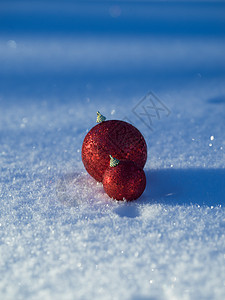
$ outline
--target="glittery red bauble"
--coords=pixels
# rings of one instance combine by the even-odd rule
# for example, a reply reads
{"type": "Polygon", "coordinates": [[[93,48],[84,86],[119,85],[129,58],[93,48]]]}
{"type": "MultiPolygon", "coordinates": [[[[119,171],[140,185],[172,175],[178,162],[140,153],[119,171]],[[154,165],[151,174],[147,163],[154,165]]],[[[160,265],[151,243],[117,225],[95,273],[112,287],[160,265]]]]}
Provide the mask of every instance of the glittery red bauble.
{"type": "Polygon", "coordinates": [[[125,199],[129,201],[139,198],[144,191],[146,184],[146,178],[143,169],[137,167],[135,163],[131,161],[125,160],[121,160],[117,166],[113,167],[108,167],[105,172],[103,178],[103,185],[104,189],[108,196],[117,200],[123,200],[125,199]]]}
{"type": "Polygon", "coordinates": [[[89,131],[85,137],[82,147],[82,160],[85,167],[88,173],[98,181],[102,181],[104,172],[109,165],[109,154],[118,159],[127,159],[135,162],[138,167],[143,168],[146,162],[147,158],[147,146],[143,136],[142,135],[139,130],[132,125],[126,122],[118,120],[107,120],[109,121],[104,121],[98,124],[89,131]]]}

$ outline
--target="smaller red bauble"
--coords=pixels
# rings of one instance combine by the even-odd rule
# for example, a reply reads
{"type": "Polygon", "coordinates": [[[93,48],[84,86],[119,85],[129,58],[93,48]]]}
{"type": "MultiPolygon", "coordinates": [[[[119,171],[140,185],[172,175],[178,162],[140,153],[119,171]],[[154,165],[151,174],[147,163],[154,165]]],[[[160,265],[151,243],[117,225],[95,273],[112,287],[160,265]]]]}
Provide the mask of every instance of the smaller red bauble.
{"type": "Polygon", "coordinates": [[[105,191],[109,197],[118,200],[125,200],[129,201],[134,200],[140,197],[144,191],[146,186],[146,179],[144,171],[136,165],[133,161],[125,160],[118,160],[111,157],[110,166],[106,170],[104,174],[102,183],[105,191]]]}

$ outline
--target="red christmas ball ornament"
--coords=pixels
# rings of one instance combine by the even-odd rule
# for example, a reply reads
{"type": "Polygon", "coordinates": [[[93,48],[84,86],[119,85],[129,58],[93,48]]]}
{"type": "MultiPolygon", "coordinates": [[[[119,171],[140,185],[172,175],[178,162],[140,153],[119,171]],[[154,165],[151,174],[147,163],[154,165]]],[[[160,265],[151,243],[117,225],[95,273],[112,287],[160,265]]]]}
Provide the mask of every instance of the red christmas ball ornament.
{"type": "Polygon", "coordinates": [[[147,159],[147,146],[144,138],[140,131],[132,125],[124,121],[116,120],[111,120],[105,121],[106,118],[97,111],[97,120],[98,124],[91,129],[87,134],[84,139],[82,147],[82,161],[88,173],[99,182],[101,182],[106,169],[109,165],[109,156],[110,154],[120,160],[126,159],[134,162],[139,168],[143,168],[147,159]]]}
{"type": "Polygon", "coordinates": [[[138,167],[133,161],[125,160],[120,160],[116,159],[111,156],[110,165],[106,170],[104,174],[102,183],[105,191],[109,197],[118,200],[125,200],[130,201],[139,198],[144,191],[146,186],[146,178],[143,169],[138,167]]]}

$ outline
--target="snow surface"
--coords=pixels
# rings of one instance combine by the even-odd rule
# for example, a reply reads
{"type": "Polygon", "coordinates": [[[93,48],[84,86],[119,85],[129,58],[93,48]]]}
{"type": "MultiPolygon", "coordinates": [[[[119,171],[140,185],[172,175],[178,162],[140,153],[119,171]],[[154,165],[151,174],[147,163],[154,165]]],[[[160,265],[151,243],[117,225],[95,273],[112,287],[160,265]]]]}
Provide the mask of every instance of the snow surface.
{"type": "MultiPolygon", "coordinates": [[[[162,32],[139,34],[143,29],[141,24],[137,34],[126,34],[126,27],[121,34],[110,24],[111,35],[102,34],[100,24],[93,34],[66,34],[67,29],[60,35],[52,29],[48,36],[34,26],[29,30],[19,27],[18,31],[4,23],[1,30],[0,47],[0,142],[0,299],[122,299],[127,300],[202,299],[225,299],[225,98],[224,38],[217,26],[224,15],[220,7],[213,10],[205,4],[199,8],[205,12],[201,18],[204,25],[209,20],[214,31],[205,32],[195,19],[196,7],[192,3],[189,9],[194,13],[185,17],[195,25],[196,30],[174,32],[170,28],[168,34],[162,32]],[[136,201],[130,203],[113,201],[105,194],[101,183],[97,183],[86,173],[81,160],[81,147],[85,134],[95,123],[97,109],[109,119],[122,119],[132,122],[145,136],[148,147],[148,160],[145,167],[147,187],[143,195],[136,201]],[[163,108],[158,118],[155,110],[149,110],[153,117],[135,114],[135,107],[143,112],[143,106],[150,105],[141,100],[150,90],[161,101],[156,104],[163,108]]],[[[134,9],[133,4],[124,4],[116,8],[110,4],[99,5],[110,12],[121,12],[121,17],[134,9]]],[[[171,11],[170,4],[162,14],[155,3],[154,8],[163,19],[166,14],[170,21],[171,11]]],[[[5,3],[2,11],[9,19],[15,17],[5,3]]],[[[178,5],[173,16],[178,18],[185,11],[178,5]]],[[[146,11],[145,7],[137,15],[138,21],[146,11]]],[[[92,13],[88,6],[82,10],[92,13]]]]}

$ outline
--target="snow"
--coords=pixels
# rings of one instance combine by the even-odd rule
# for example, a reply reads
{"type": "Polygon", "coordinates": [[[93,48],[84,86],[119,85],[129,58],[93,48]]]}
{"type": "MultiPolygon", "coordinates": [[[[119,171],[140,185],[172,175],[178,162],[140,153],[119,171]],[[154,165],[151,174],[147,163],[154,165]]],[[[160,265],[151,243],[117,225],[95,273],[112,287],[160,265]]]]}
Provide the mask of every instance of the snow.
{"type": "MultiPolygon", "coordinates": [[[[133,27],[129,14],[135,9],[135,3],[125,3],[113,8],[110,4],[99,4],[100,20],[92,34],[67,33],[68,28],[62,28],[61,34],[46,26],[49,36],[34,22],[30,29],[19,27],[13,31],[6,21],[2,22],[0,44],[0,142],[0,299],[108,299],[143,300],[186,299],[225,299],[225,135],[224,38],[220,31],[224,15],[219,4],[211,7],[207,4],[190,4],[191,15],[185,14],[186,4],[177,4],[174,14],[176,24],[183,15],[196,26],[196,31],[191,27],[189,33],[183,23],[179,32],[173,32],[173,26],[163,33],[163,25],[157,32],[141,34],[143,29],[140,19],[147,14],[145,6],[150,5],[162,22],[165,15],[171,22],[171,9],[168,3],[166,10],[160,13],[160,4],[142,4],[136,16],[139,26],[136,33],[131,34],[122,21],[122,34],[105,20],[117,20],[125,15],[133,27]],[[86,173],[81,160],[81,146],[85,135],[96,123],[96,114],[98,110],[109,119],[122,119],[133,123],[143,134],[148,145],[148,159],[145,167],[147,186],[143,195],[136,201],[130,203],[113,201],[105,194],[101,183],[97,183],[86,173]],[[206,13],[200,16],[203,23],[211,22],[212,31],[204,30],[195,20],[199,8],[206,13]],[[101,21],[110,27],[110,35],[101,32],[101,21]],[[149,104],[153,105],[150,98],[160,110],[150,109],[149,104]],[[143,106],[153,116],[143,115],[143,106]],[[109,12],[106,19],[104,13],[105,9],[109,12]]],[[[93,17],[90,2],[87,7],[79,6],[84,19],[93,17]]],[[[15,25],[23,9],[25,24],[27,11],[33,7],[29,4],[20,7],[15,25]]],[[[5,2],[1,13],[10,18],[15,16],[5,2]]],[[[40,6],[36,18],[45,11],[44,6],[40,6]]],[[[55,22],[56,16],[54,11],[49,22],[55,22]]],[[[64,15],[71,13],[64,8],[64,15]]]]}

